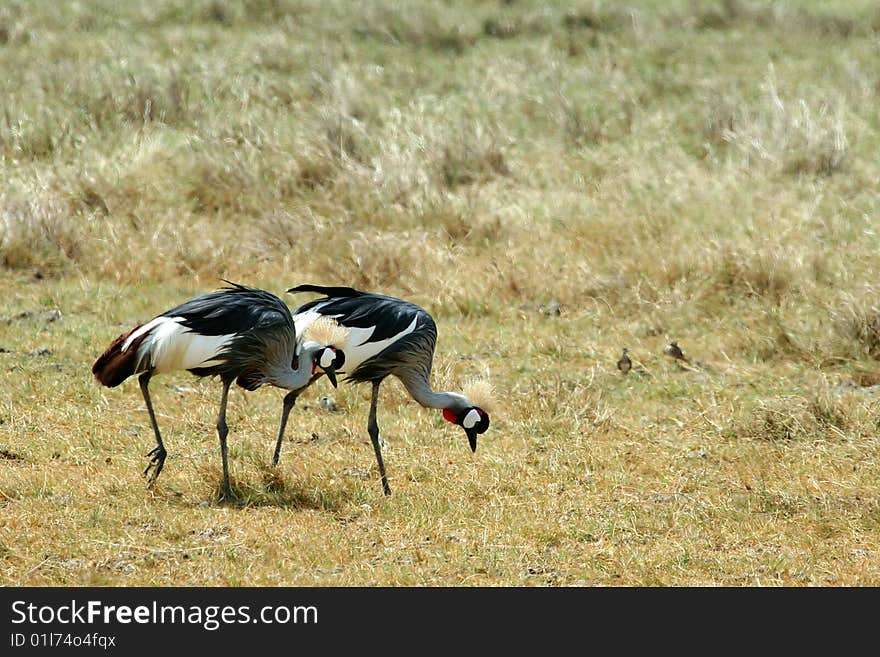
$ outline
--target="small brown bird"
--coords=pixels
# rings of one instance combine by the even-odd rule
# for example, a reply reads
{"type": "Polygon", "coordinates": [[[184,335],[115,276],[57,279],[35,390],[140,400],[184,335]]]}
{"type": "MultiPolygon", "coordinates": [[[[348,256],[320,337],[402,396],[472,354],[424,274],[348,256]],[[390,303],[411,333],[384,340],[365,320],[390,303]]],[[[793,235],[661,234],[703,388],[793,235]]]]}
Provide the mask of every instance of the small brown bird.
{"type": "Polygon", "coordinates": [[[629,372],[632,366],[632,362],[628,354],[628,348],[623,348],[621,356],[617,362],[617,368],[625,375],[629,372]]]}
{"type": "Polygon", "coordinates": [[[678,342],[673,340],[664,348],[663,353],[677,360],[681,360],[682,361],[689,364],[690,362],[685,356],[683,352],[677,343],[678,342]]]}

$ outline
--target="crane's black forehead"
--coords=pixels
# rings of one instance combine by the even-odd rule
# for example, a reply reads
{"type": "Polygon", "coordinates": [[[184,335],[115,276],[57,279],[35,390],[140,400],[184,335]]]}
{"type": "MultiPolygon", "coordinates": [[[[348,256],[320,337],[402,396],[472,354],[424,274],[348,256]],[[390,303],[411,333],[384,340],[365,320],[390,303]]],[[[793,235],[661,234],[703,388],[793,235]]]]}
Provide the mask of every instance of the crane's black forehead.
{"type": "Polygon", "coordinates": [[[230,335],[250,330],[258,327],[267,329],[293,326],[290,310],[278,297],[266,291],[242,287],[223,289],[194,298],[164,313],[163,316],[183,318],[182,324],[200,335],[230,335]]]}

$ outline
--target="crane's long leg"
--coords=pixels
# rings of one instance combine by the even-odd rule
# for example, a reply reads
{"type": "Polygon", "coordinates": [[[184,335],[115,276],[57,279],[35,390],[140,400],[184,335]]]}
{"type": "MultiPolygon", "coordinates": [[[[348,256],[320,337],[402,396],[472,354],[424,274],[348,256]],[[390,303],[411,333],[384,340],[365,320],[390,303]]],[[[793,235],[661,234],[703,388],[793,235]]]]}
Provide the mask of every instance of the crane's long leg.
{"type": "Polygon", "coordinates": [[[382,483],[383,489],[385,495],[391,495],[391,490],[387,478],[379,440],[379,429],[377,421],[377,415],[378,393],[381,381],[373,381],[371,405],[368,426],[368,431],[370,435],[376,456],[382,483]]]}
{"type": "Polygon", "coordinates": [[[280,426],[275,449],[272,461],[273,466],[277,465],[279,460],[284,434],[289,415],[295,403],[298,396],[301,391],[290,391],[283,399],[283,406],[280,426]]]}
{"type": "Polygon", "coordinates": [[[150,397],[148,386],[151,376],[151,372],[147,371],[140,375],[138,381],[146,404],[150,419],[155,435],[157,443],[156,447],[149,451],[146,456],[151,457],[150,461],[143,472],[143,475],[148,477],[148,487],[151,487],[158,477],[162,470],[167,456],[167,452],[164,446],[150,397]],[[152,468],[155,468],[151,474],[148,474],[152,468]]]}
{"type": "Polygon", "coordinates": [[[229,389],[233,379],[229,378],[223,378],[222,382],[223,386],[219,412],[217,422],[217,427],[220,444],[224,482],[224,494],[223,499],[228,500],[232,500],[232,495],[229,476],[227,443],[228,427],[226,421],[226,409],[229,389]]]}

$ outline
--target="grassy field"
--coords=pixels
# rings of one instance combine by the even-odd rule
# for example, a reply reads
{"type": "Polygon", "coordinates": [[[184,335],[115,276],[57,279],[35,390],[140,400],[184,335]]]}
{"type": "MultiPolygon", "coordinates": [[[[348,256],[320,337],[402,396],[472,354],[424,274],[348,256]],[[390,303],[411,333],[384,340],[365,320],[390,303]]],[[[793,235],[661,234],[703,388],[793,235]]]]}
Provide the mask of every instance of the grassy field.
{"type": "Polygon", "coordinates": [[[0,5],[0,535],[0,585],[32,585],[801,586],[880,586],[880,234],[880,12],[871,1],[540,2],[536,0],[350,3],[339,0],[158,0],[154,2],[9,0],[0,5]],[[293,306],[310,298],[283,293],[297,283],[349,285],[410,299],[431,310],[439,326],[434,387],[456,391],[471,377],[488,377],[497,391],[491,426],[472,455],[462,432],[412,401],[396,380],[384,384],[379,416],[393,496],[383,498],[366,429],[370,388],[320,382],[299,399],[278,468],[269,466],[284,392],[232,390],[229,410],[231,471],[239,504],[217,504],[221,475],[215,423],[220,383],[183,374],[156,378],[151,388],[170,455],[158,484],[148,491],[141,474],[154,439],[136,381],[106,390],[92,380],[90,365],[117,334],[221,283],[221,277],[271,290],[293,306]],[[683,367],[662,352],[675,338],[692,363],[683,367]],[[614,365],[626,346],[636,365],[626,377],[614,365]],[[335,397],[336,413],[318,403],[326,393],[335,397]]]}

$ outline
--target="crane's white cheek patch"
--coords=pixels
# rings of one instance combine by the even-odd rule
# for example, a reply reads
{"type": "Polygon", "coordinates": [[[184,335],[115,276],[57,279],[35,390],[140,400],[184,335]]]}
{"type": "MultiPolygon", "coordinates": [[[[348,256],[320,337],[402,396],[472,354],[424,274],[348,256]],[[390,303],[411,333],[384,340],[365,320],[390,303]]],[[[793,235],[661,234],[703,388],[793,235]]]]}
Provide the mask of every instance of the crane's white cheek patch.
{"type": "Polygon", "coordinates": [[[467,429],[471,429],[479,423],[480,419],[480,415],[478,411],[472,408],[465,416],[461,424],[463,428],[467,429]]]}
{"type": "Polygon", "coordinates": [[[321,356],[320,360],[320,364],[322,368],[326,368],[330,367],[333,363],[335,359],[335,355],[331,349],[324,349],[321,356]]]}

